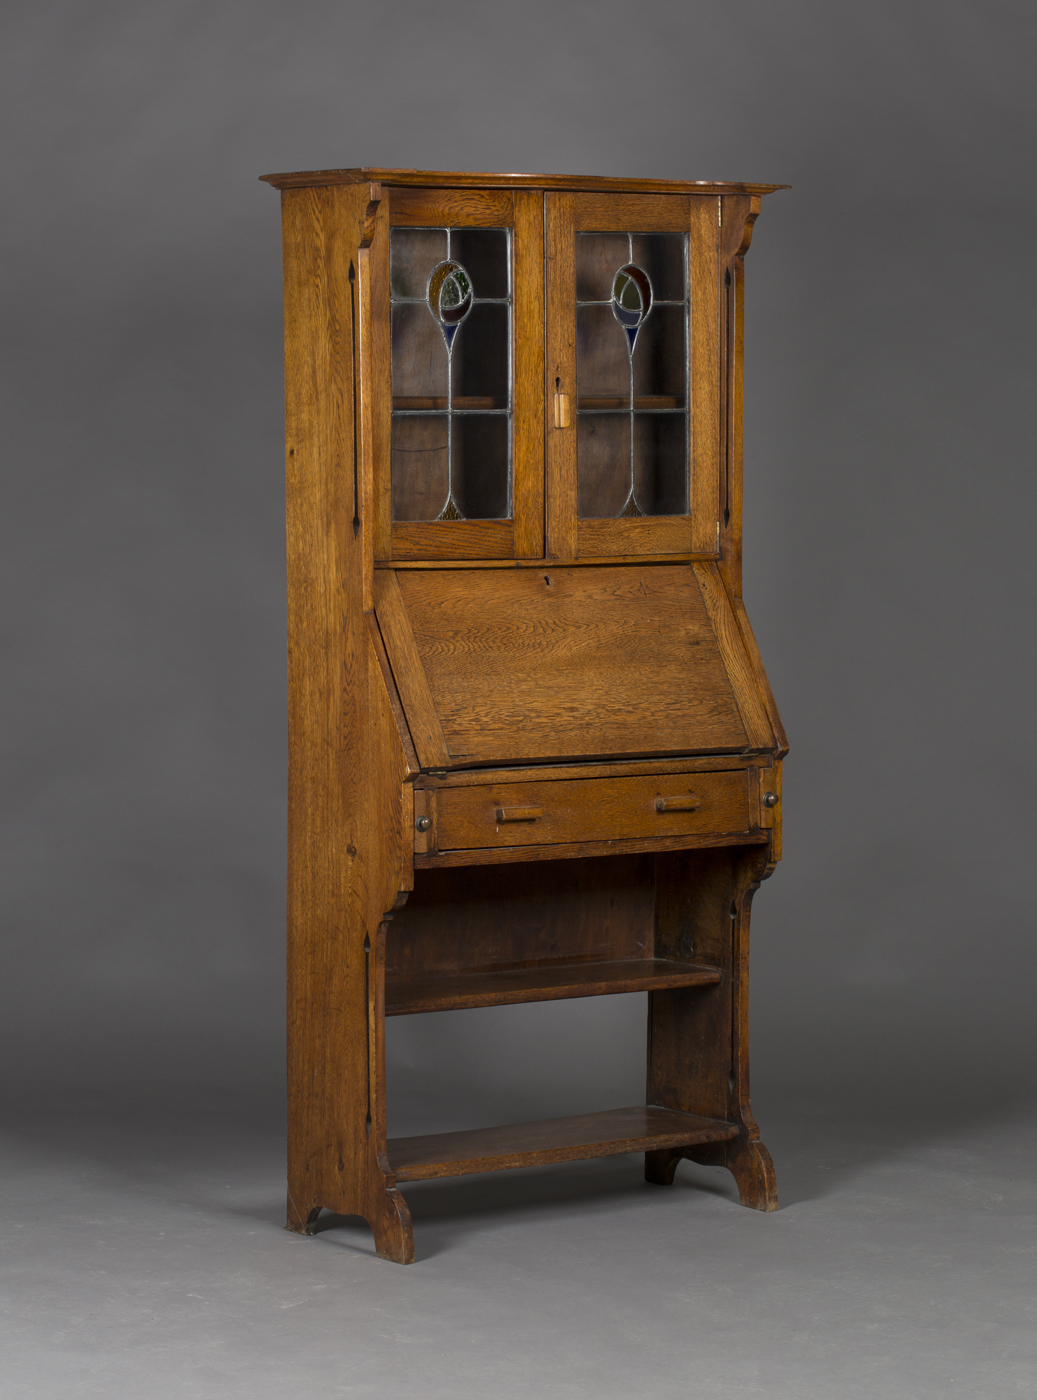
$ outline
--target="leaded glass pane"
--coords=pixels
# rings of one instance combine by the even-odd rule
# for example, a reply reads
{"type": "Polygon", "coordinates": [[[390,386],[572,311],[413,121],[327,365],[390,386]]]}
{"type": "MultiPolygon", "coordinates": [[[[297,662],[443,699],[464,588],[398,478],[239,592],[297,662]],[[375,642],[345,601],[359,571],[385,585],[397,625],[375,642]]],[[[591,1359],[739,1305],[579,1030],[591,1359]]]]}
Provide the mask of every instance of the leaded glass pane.
{"type": "Polygon", "coordinates": [[[394,402],[400,400],[405,403],[412,399],[441,399],[442,403],[423,402],[416,406],[424,408],[446,407],[448,390],[449,354],[441,331],[424,304],[415,302],[392,305],[392,373],[394,402]]]}
{"type": "Polygon", "coordinates": [[[577,507],[580,518],[610,518],[688,514],[689,505],[688,474],[688,309],[687,238],[682,233],[578,233],[576,238],[577,426],[577,507]]]}
{"type": "Polygon", "coordinates": [[[448,450],[448,418],[446,414],[394,414],[392,425],[392,490],[394,519],[401,521],[436,520],[447,507],[449,491],[448,450]]]}
{"type": "Polygon", "coordinates": [[[578,491],[578,516],[583,517],[618,517],[622,512],[630,491],[629,479],[623,472],[616,470],[616,463],[629,463],[631,446],[631,417],[629,413],[599,412],[580,412],[577,417],[578,491]]]}
{"type": "Polygon", "coordinates": [[[392,496],[394,521],[416,521],[511,518],[512,388],[512,317],[510,232],[506,229],[392,229],[390,255],[392,366],[392,496]]]}
{"type": "Polygon", "coordinates": [[[390,244],[390,281],[393,300],[406,299],[424,300],[433,269],[447,258],[447,234],[445,229],[392,229],[390,244]]]}

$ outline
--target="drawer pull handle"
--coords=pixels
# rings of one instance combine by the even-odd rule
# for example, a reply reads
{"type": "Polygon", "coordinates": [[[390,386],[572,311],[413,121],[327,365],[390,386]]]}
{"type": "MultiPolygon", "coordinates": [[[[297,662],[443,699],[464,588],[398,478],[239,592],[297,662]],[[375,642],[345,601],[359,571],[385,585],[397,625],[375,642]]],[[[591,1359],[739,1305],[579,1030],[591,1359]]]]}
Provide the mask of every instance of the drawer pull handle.
{"type": "Polygon", "coordinates": [[[496,807],[496,821],[499,823],[525,821],[533,821],[543,816],[543,809],[538,806],[528,806],[524,807],[496,807]]]}
{"type": "Polygon", "coordinates": [[[656,812],[692,811],[698,809],[701,804],[701,800],[696,794],[688,794],[679,796],[665,797],[660,796],[655,799],[655,808],[656,812]]]}

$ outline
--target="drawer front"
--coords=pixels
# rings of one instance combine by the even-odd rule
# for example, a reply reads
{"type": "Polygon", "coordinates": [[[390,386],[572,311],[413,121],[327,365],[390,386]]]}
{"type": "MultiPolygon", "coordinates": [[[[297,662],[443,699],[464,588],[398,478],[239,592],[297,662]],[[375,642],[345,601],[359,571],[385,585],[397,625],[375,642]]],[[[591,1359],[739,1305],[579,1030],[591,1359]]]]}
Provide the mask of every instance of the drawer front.
{"type": "Polygon", "coordinates": [[[747,772],[741,771],[487,785],[483,787],[440,788],[436,793],[436,844],[439,851],[464,849],[706,834],[742,833],[750,829],[747,772]]]}

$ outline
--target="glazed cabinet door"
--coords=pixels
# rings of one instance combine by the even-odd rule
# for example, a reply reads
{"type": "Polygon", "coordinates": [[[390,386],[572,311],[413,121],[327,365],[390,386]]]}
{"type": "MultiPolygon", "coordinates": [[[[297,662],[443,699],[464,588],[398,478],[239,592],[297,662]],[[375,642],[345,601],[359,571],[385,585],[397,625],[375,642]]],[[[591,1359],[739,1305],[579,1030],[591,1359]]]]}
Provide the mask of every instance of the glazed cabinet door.
{"type": "Polygon", "coordinates": [[[547,404],[547,553],[554,558],[716,553],[718,545],[719,423],[719,300],[718,275],[720,202],[717,196],[546,194],[545,220],[547,252],[546,400],[547,404]]]}
{"type": "Polygon", "coordinates": [[[388,191],[388,220],[383,220],[371,246],[372,311],[369,367],[374,391],[376,558],[385,561],[540,557],[543,551],[543,207],[539,192],[393,188],[388,191]]]}

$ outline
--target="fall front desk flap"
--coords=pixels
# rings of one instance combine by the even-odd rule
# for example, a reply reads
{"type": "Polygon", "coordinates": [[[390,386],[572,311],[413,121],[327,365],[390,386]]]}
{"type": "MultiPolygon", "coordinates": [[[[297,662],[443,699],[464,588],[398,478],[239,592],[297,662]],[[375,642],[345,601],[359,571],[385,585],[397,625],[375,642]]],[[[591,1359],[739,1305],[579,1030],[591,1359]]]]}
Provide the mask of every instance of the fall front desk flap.
{"type": "Polygon", "coordinates": [[[375,591],[376,614],[419,762],[430,769],[602,757],[733,752],[775,747],[761,692],[716,568],[708,564],[553,567],[547,562],[539,568],[491,569],[378,570],[375,591]]]}

